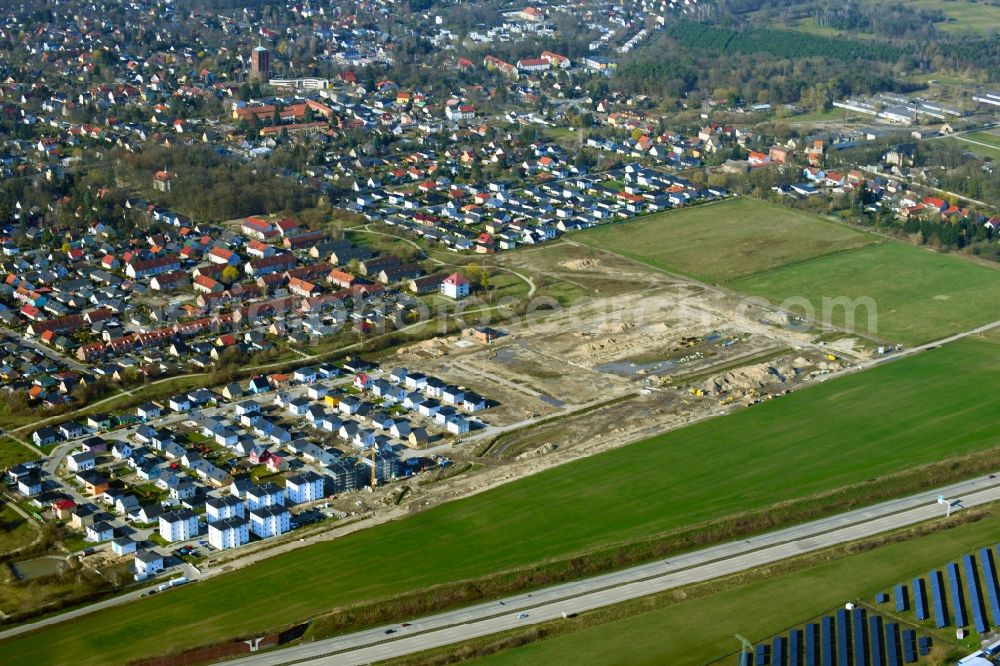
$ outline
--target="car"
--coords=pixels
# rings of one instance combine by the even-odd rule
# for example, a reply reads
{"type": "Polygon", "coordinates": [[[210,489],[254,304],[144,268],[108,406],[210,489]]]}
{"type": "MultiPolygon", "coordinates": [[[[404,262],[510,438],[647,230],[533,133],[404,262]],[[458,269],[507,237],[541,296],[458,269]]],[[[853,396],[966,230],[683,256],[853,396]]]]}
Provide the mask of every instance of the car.
{"type": "Polygon", "coordinates": [[[403,623],[399,626],[403,627],[407,627],[411,626],[411,623],[405,622],[407,623],[403,623]]]}
{"type": "Polygon", "coordinates": [[[396,630],[394,629],[388,629],[383,633],[388,634],[392,634],[396,632],[396,630]]]}
{"type": "Polygon", "coordinates": [[[520,613],[515,617],[518,619],[524,619],[528,617],[529,616],[528,613],[522,613],[524,612],[520,613]]]}

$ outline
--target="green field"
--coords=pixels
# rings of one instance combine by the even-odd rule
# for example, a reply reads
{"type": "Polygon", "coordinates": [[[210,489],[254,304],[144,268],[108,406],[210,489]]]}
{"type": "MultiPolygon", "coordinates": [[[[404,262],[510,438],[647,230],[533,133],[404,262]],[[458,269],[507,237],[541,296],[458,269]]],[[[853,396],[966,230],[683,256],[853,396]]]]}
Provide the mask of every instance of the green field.
{"type": "Polygon", "coordinates": [[[975,132],[950,138],[955,141],[962,149],[973,153],[982,157],[987,157],[1000,162],[1000,136],[987,132],[975,132]]]}
{"type": "Polygon", "coordinates": [[[38,459],[39,455],[24,445],[8,437],[0,437],[0,471],[17,464],[28,461],[38,459]]]}
{"type": "MultiPolygon", "coordinates": [[[[994,545],[1000,532],[1000,515],[995,514],[980,521],[775,576],[769,576],[746,585],[700,596],[663,608],[588,627],[472,662],[483,665],[576,663],[581,664],[699,664],[733,654],[738,646],[733,636],[738,631],[753,641],[762,641],[817,616],[848,600],[861,599],[871,603],[876,593],[889,590],[894,583],[908,581],[980,547],[994,545]]],[[[935,641],[954,639],[954,634],[943,638],[939,633],[935,641]]],[[[723,663],[737,663],[734,655],[723,663]]]]}
{"type": "Polygon", "coordinates": [[[35,527],[31,524],[7,504],[1,504],[0,509],[0,555],[29,545],[34,542],[38,533],[35,527]]]}
{"type": "MultiPolygon", "coordinates": [[[[900,4],[931,10],[938,10],[945,14],[947,21],[934,24],[937,29],[948,32],[961,33],[982,33],[1000,28],[1000,6],[979,0],[902,0],[900,4]]],[[[844,31],[818,26],[814,18],[802,18],[790,24],[782,18],[773,22],[776,27],[785,27],[808,33],[828,37],[850,34],[844,31]]],[[[851,34],[852,37],[860,39],[872,38],[873,36],[865,33],[851,34]]],[[[870,4],[878,0],[865,0],[870,4]]],[[[813,3],[814,7],[819,7],[821,3],[813,3]]],[[[809,10],[811,6],[807,5],[803,9],[809,10]]]]}
{"type": "MultiPolygon", "coordinates": [[[[732,287],[780,303],[790,299],[808,299],[817,315],[822,317],[824,298],[874,299],[876,317],[870,317],[866,307],[854,308],[854,330],[874,335],[883,340],[913,344],[930,341],[1000,319],[1000,271],[959,258],[896,243],[885,243],[765,272],[733,283],[732,287]]],[[[845,308],[839,307],[831,310],[830,324],[845,325],[845,308]]],[[[791,306],[792,311],[802,311],[801,307],[791,306]]]]}
{"type": "Polygon", "coordinates": [[[938,29],[950,32],[959,32],[982,33],[1000,28],[1000,6],[985,2],[970,0],[904,0],[902,4],[915,6],[925,9],[940,10],[948,17],[949,21],[935,24],[938,29]]]}
{"type": "Polygon", "coordinates": [[[622,255],[662,270],[691,276],[707,282],[722,282],[830,253],[874,243],[875,237],[820,218],[755,200],[739,198],[719,203],[656,214],[623,224],[601,226],[573,235],[573,240],[622,255]]]}
{"type": "Polygon", "coordinates": [[[839,378],[748,409],[567,464],[407,518],[260,562],[249,568],[3,643],[1,649],[9,663],[119,664],[130,658],[186,647],[309,618],[338,605],[390,596],[440,583],[462,580],[655,535],[726,516],[864,481],[926,463],[994,447],[1000,434],[1000,394],[988,390],[972,398],[969,388],[992,386],[1000,369],[1000,338],[989,337],[964,340],[908,359],[839,378]]]}

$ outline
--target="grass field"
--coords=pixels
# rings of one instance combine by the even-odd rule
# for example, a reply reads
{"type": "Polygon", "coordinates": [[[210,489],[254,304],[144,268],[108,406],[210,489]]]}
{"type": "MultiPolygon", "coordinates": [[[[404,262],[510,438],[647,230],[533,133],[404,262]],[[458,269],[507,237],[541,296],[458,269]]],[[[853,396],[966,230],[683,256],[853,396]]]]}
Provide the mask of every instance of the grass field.
{"type": "Polygon", "coordinates": [[[38,454],[20,443],[8,437],[0,437],[0,471],[16,464],[39,458],[38,454]]]}
{"type": "Polygon", "coordinates": [[[906,468],[995,446],[1000,432],[1000,394],[988,390],[972,398],[970,388],[991,386],[1000,370],[1000,337],[966,340],[911,358],[831,381],[755,407],[555,468],[407,518],[255,564],[247,569],[2,643],[3,656],[12,663],[121,664],[130,658],[182,648],[303,619],[339,605],[390,596],[444,582],[462,580],[653,535],[871,479],[906,468]]]}
{"type": "Polygon", "coordinates": [[[950,32],[960,32],[981,33],[1000,27],[1000,6],[988,3],[971,0],[903,0],[902,5],[910,5],[924,9],[940,10],[949,18],[948,22],[934,24],[938,29],[950,32]]]}
{"type": "Polygon", "coordinates": [[[689,275],[708,282],[722,282],[830,253],[874,243],[875,237],[823,219],[755,200],[740,198],[714,204],[651,215],[625,224],[601,226],[573,235],[573,240],[620,254],[665,271],[689,275]]]}
{"type": "Polygon", "coordinates": [[[37,531],[31,524],[7,504],[1,504],[0,509],[0,554],[4,554],[31,544],[37,536],[37,531]]]}
{"type": "MultiPolygon", "coordinates": [[[[779,575],[770,575],[749,584],[692,598],[670,606],[600,624],[470,662],[482,666],[500,666],[508,664],[702,664],[734,653],[738,646],[733,636],[738,631],[753,641],[763,641],[774,634],[811,619],[848,600],[861,599],[871,603],[875,593],[889,590],[894,583],[908,581],[982,546],[994,546],[1000,529],[1000,515],[994,513],[991,517],[975,522],[779,575]]],[[[735,656],[721,663],[736,663],[735,656]]]]}
{"type": "Polygon", "coordinates": [[[955,141],[962,149],[973,153],[982,157],[987,157],[1000,162],[1000,136],[987,132],[974,132],[958,136],[952,137],[951,140],[955,141]]]}
{"type": "Polygon", "coordinates": [[[832,107],[821,112],[812,111],[788,116],[782,120],[786,122],[793,123],[824,122],[833,121],[846,121],[855,118],[858,114],[849,111],[838,107],[832,107]]]}
{"type": "MultiPolygon", "coordinates": [[[[939,10],[947,17],[948,21],[934,24],[937,29],[948,32],[961,33],[982,33],[1000,27],[1000,6],[983,1],[971,0],[902,0],[899,4],[930,10],[939,10]]],[[[819,26],[813,18],[802,18],[790,24],[784,20],[775,21],[776,27],[785,27],[812,34],[826,36],[847,35],[845,31],[819,26]]],[[[874,37],[864,33],[850,33],[853,38],[866,39],[874,37]]],[[[879,0],[865,0],[869,3],[874,3],[879,0]]],[[[818,8],[821,3],[812,3],[818,8]]]]}
{"type": "MultiPolygon", "coordinates": [[[[866,308],[855,308],[855,330],[893,342],[912,344],[929,341],[1000,319],[1000,303],[996,296],[1000,287],[1000,271],[959,258],[896,243],[885,243],[765,272],[733,283],[732,288],[762,296],[776,303],[792,298],[807,298],[819,316],[822,312],[823,298],[872,298],[877,307],[872,322],[866,308]]],[[[836,325],[845,325],[845,308],[835,308],[829,322],[836,325]]]]}

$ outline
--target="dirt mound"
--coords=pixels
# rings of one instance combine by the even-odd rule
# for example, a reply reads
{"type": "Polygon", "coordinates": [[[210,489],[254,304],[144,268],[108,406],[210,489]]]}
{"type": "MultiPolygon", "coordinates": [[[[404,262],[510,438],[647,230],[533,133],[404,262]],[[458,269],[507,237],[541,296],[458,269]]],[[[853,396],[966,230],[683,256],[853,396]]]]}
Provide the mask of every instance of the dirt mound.
{"type": "Polygon", "coordinates": [[[520,460],[535,458],[551,453],[558,449],[558,445],[553,443],[547,443],[534,449],[528,450],[516,456],[515,459],[520,460]]]}
{"type": "Polygon", "coordinates": [[[619,321],[617,322],[604,322],[599,327],[599,331],[607,333],[623,333],[635,328],[635,323],[628,321],[619,321]]]}
{"type": "Polygon", "coordinates": [[[585,270],[594,268],[600,265],[600,261],[596,259],[588,258],[584,259],[567,260],[559,262],[559,266],[571,270],[585,270]]]}
{"type": "Polygon", "coordinates": [[[728,395],[736,397],[742,397],[752,393],[758,393],[777,388],[787,383],[798,374],[795,367],[797,361],[804,361],[804,359],[797,359],[790,363],[765,363],[739,368],[719,374],[709,379],[700,387],[708,395],[728,395]]]}

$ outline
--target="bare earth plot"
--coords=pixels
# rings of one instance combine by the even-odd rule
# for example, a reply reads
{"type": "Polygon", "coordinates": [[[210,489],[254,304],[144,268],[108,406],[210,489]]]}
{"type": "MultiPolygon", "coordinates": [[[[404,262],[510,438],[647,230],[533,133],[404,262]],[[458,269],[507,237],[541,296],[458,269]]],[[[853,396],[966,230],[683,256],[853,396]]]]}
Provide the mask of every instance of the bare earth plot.
{"type": "Polygon", "coordinates": [[[573,235],[571,240],[614,252],[668,272],[686,275],[708,282],[723,282],[826,254],[859,247],[876,242],[877,237],[813,216],[756,200],[740,198],[714,204],[656,214],[625,224],[602,226],[573,235]]]}
{"type": "MultiPolygon", "coordinates": [[[[534,426],[518,432],[506,432],[483,451],[492,457],[546,457],[531,464],[547,466],[587,453],[613,447],[724,411],[731,402],[744,403],[782,393],[815,376],[844,367],[868,353],[849,337],[821,346],[817,341],[818,331],[796,332],[780,322],[764,323],[772,313],[760,309],[738,316],[739,295],[677,278],[610,253],[567,243],[555,243],[511,255],[507,261],[513,270],[595,294],[555,310],[542,310],[518,323],[500,326],[506,335],[490,346],[459,339],[440,339],[412,346],[398,356],[397,362],[472,389],[501,403],[484,416],[492,426],[534,426]],[[836,361],[826,356],[836,349],[836,361]],[[557,418],[540,425],[536,420],[557,418]]],[[[485,446],[493,436],[488,432],[479,438],[485,446]]]]}

